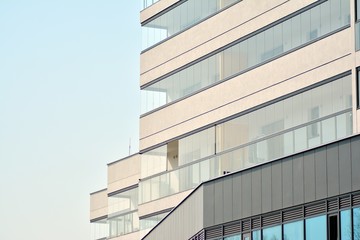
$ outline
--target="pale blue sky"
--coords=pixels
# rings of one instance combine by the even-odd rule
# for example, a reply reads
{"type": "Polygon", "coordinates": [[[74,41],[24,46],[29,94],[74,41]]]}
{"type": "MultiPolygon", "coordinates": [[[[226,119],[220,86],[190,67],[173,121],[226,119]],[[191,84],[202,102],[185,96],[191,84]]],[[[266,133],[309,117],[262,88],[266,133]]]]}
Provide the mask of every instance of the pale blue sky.
{"type": "Polygon", "coordinates": [[[106,164],[128,155],[128,138],[132,138],[132,153],[138,150],[138,126],[140,98],[139,89],[139,57],[141,44],[139,18],[140,0],[125,1],[121,0],[0,0],[0,239],[24,240],[62,240],[67,239],[86,240],[90,239],[89,209],[89,193],[106,187],[106,164]]]}

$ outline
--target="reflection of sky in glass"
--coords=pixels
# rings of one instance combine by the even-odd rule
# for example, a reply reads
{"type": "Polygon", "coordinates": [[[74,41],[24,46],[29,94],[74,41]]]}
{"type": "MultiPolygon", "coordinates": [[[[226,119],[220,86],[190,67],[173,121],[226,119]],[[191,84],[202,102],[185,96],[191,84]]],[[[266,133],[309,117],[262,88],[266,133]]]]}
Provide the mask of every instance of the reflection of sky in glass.
{"type": "Polygon", "coordinates": [[[346,211],[341,211],[340,215],[341,219],[340,221],[341,225],[341,239],[344,240],[350,240],[352,239],[351,234],[351,210],[344,210],[346,211]]]}
{"type": "Polygon", "coordinates": [[[318,217],[317,217],[306,219],[306,239],[309,240],[326,240],[327,233],[325,232],[327,231],[326,224],[326,216],[320,216],[318,217]]]}
{"type": "Polygon", "coordinates": [[[354,240],[360,240],[360,208],[356,208],[354,209],[353,210],[353,221],[354,227],[353,225],[354,233],[354,240]]]}
{"type": "Polygon", "coordinates": [[[241,238],[241,235],[236,235],[234,236],[224,238],[224,240],[241,240],[240,236],[241,238]]]}
{"type": "Polygon", "coordinates": [[[303,228],[303,222],[302,220],[300,221],[294,222],[286,224],[284,224],[284,240],[302,240],[304,239],[303,228]]]}
{"type": "Polygon", "coordinates": [[[263,240],[281,240],[281,226],[274,226],[276,227],[272,227],[264,229],[263,230],[263,240]]]}
{"type": "Polygon", "coordinates": [[[252,239],[255,240],[261,240],[261,237],[260,230],[256,230],[258,231],[253,231],[252,234],[252,239]]]}

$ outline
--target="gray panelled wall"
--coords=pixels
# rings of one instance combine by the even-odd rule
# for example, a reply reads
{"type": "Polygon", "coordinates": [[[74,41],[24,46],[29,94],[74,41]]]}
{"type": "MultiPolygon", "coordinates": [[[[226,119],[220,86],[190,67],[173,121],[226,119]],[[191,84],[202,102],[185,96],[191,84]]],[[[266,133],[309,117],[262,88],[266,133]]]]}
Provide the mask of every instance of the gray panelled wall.
{"type": "Polygon", "coordinates": [[[165,218],[160,224],[155,227],[155,229],[142,239],[164,240],[174,239],[188,239],[198,232],[198,229],[203,229],[203,204],[204,200],[203,187],[201,186],[195,190],[197,191],[192,192],[191,196],[184,201],[165,218]]]}
{"type": "Polygon", "coordinates": [[[188,239],[193,235],[205,228],[255,215],[269,212],[351,192],[360,190],[360,134],[359,135],[298,154],[225,176],[204,183],[199,187],[184,201],[148,235],[143,239],[188,239]],[[203,213],[203,218],[197,215],[203,213]],[[179,234],[185,232],[186,234],[179,234]]]}

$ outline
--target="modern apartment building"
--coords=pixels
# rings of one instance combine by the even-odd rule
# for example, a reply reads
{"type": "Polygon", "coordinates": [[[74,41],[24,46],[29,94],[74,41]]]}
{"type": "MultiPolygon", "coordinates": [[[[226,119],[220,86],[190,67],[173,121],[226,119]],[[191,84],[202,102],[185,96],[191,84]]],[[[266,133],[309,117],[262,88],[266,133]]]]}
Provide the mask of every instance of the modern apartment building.
{"type": "Polygon", "coordinates": [[[360,0],[144,0],[140,17],[143,33],[143,50],[140,57],[141,66],[140,85],[142,94],[140,124],[140,153],[108,164],[108,187],[91,195],[90,219],[94,230],[94,239],[110,239],[181,240],[185,239],[234,240],[360,240],[360,115],[359,106],[360,28],[360,0]]]}

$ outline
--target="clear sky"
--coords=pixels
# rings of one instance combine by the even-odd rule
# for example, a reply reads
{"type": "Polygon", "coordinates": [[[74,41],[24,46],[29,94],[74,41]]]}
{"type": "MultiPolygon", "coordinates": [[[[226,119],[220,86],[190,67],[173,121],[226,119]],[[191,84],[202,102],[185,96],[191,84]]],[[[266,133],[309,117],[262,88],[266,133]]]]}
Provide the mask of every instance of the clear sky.
{"type": "Polygon", "coordinates": [[[139,18],[140,0],[0,0],[0,239],[23,240],[62,240],[66,239],[83,240],[90,240],[89,207],[89,193],[106,187],[106,164],[128,155],[129,138],[132,138],[132,154],[138,150],[138,122],[140,110],[139,75],[139,58],[141,43],[139,18]]]}

